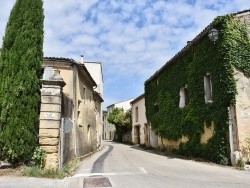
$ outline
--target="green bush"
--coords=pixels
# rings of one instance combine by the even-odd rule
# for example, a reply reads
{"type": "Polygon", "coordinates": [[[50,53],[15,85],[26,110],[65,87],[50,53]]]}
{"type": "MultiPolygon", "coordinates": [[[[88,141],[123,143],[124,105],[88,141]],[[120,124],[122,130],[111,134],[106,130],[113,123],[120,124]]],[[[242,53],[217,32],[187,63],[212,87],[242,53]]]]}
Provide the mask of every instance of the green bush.
{"type": "Polygon", "coordinates": [[[62,169],[54,168],[43,168],[43,169],[38,166],[33,166],[29,167],[27,166],[23,167],[23,168],[20,173],[21,176],[38,177],[46,178],[50,178],[57,179],[57,178],[61,179],[65,177],[65,176],[72,175],[75,168],[79,163],[79,159],[75,158],[74,158],[68,162],[62,169]]]}
{"type": "Polygon", "coordinates": [[[42,168],[44,168],[46,160],[46,151],[39,147],[36,147],[36,148],[32,157],[32,161],[33,160],[35,166],[42,168]]]}
{"type": "Polygon", "coordinates": [[[237,161],[236,167],[239,169],[243,170],[245,166],[245,162],[244,162],[243,158],[240,157],[237,161]]]}

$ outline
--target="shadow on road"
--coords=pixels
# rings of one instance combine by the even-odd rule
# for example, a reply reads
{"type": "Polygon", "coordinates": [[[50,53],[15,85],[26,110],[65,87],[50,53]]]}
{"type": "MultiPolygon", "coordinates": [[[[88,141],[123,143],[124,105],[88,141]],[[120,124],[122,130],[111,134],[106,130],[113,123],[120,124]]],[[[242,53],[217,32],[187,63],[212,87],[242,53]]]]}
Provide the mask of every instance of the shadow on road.
{"type": "Polygon", "coordinates": [[[93,165],[92,172],[93,173],[103,173],[103,169],[104,161],[107,157],[112,151],[113,150],[113,146],[109,146],[111,145],[107,146],[110,148],[96,160],[93,165]]]}

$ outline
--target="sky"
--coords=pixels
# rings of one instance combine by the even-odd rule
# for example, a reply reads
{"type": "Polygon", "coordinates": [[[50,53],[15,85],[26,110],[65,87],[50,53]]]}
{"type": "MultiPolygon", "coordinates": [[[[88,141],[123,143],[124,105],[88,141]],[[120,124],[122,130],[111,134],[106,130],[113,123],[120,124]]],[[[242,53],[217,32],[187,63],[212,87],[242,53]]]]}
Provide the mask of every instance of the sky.
{"type": "MultiPolygon", "coordinates": [[[[187,42],[191,40],[198,34],[218,16],[234,12],[245,10],[250,8],[250,0],[43,0],[45,17],[44,24],[44,56],[49,57],[57,57],[72,58],[77,61],[80,61],[80,55],[84,55],[84,61],[102,62],[104,82],[104,97],[103,109],[114,103],[128,99],[135,98],[144,93],[144,82],[185,46],[187,42]]],[[[2,45],[2,39],[10,12],[16,0],[0,0],[0,48],[2,45]]]]}

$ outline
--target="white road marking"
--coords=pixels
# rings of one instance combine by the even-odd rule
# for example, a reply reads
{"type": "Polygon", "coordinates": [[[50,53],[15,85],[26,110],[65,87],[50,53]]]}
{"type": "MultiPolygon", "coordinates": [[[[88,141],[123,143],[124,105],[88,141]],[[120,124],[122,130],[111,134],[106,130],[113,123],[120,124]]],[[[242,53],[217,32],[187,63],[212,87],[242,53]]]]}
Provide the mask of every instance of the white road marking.
{"type": "Polygon", "coordinates": [[[148,173],[143,167],[139,167],[140,171],[143,173],[147,174],[148,173]]]}
{"type": "Polygon", "coordinates": [[[127,175],[142,174],[147,174],[147,172],[143,167],[139,167],[139,170],[141,171],[131,172],[119,172],[103,173],[91,173],[77,174],[72,177],[73,178],[85,177],[96,176],[108,176],[123,175],[127,175]]]}

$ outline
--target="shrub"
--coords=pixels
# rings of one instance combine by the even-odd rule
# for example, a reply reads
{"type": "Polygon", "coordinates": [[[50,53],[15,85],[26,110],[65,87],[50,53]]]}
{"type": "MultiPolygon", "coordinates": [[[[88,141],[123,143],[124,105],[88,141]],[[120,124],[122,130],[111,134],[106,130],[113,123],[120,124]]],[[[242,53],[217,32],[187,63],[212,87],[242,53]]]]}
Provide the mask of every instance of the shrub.
{"type": "Polygon", "coordinates": [[[46,151],[39,147],[36,147],[36,148],[32,157],[32,161],[33,160],[35,166],[42,168],[44,168],[46,160],[46,151]]]}
{"type": "Polygon", "coordinates": [[[240,157],[237,161],[236,167],[239,169],[243,170],[245,166],[245,163],[242,157],[240,157]]]}

